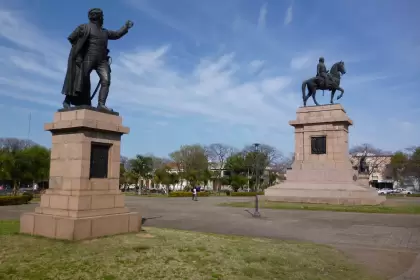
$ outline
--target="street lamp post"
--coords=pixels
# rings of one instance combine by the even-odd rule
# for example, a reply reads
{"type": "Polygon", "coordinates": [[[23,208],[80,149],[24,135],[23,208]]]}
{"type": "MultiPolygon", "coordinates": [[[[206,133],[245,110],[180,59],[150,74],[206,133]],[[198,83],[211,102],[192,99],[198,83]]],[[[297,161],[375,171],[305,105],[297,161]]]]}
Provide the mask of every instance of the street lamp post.
{"type": "Polygon", "coordinates": [[[260,144],[259,143],[255,143],[253,144],[254,148],[255,158],[254,157],[255,175],[255,186],[257,192],[259,189],[259,148],[260,144]]]}
{"type": "MultiPolygon", "coordinates": [[[[255,167],[255,183],[256,189],[258,192],[259,180],[259,173],[258,175],[259,169],[259,159],[258,155],[259,149],[260,144],[258,143],[253,144],[255,151],[254,149],[255,155],[254,161],[255,167]]],[[[261,214],[259,212],[259,203],[258,194],[256,194],[255,197],[255,206],[254,213],[251,213],[251,215],[255,218],[260,218],[261,216],[261,214]]]]}

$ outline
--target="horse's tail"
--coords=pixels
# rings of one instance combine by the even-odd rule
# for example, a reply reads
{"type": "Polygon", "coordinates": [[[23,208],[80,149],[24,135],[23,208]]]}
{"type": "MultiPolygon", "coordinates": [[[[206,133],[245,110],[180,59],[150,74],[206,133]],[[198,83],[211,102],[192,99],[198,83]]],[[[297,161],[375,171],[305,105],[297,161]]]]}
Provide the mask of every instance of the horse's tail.
{"type": "Polygon", "coordinates": [[[302,82],[302,98],[304,99],[306,95],[305,90],[306,92],[307,83],[308,81],[306,80],[302,82]]]}

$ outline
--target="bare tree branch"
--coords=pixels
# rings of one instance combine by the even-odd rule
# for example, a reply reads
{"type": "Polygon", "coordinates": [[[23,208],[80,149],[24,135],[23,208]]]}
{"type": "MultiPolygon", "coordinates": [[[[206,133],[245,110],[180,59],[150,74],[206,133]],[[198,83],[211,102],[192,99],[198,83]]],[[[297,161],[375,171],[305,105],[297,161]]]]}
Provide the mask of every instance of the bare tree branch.
{"type": "Polygon", "coordinates": [[[224,144],[219,143],[215,143],[205,147],[207,157],[208,157],[209,161],[212,165],[218,169],[222,169],[223,168],[227,158],[231,156],[235,151],[235,148],[232,147],[224,144]]]}

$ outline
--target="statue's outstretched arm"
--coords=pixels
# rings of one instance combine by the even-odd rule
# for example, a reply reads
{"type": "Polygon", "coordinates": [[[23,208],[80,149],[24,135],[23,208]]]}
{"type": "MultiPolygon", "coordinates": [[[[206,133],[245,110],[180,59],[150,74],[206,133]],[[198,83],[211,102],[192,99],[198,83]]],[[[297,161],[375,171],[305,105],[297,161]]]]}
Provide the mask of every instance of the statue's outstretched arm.
{"type": "Polygon", "coordinates": [[[117,40],[121,38],[128,33],[128,29],[129,29],[125,24],[124,26],[119,29],[120,30],[115,31],[111,30],[107,30],[108,34],[108,39],[111,40],[117,40]]]}
{"type": "Polygon", "coordinates": [[[107,30],[108,34],[108,39],[111,40],[117,40],[121,38],[126,34],[127,34],[129,29],[133,27],[134,23],[132,21],[128,20],[123,27],[116,31],[107,30]]]}

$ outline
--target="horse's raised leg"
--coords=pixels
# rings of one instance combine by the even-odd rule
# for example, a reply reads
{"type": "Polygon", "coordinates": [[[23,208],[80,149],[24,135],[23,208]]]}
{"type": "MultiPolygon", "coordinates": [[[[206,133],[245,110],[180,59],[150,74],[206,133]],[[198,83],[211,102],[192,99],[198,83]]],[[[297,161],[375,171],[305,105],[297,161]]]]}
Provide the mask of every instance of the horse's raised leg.
{"type": "Polygon", "coordinates": [[[313,100],[316,106],[319,106],[319,104],[316,99],[316,91],[314,91],[312,95],[313,100]]]}
{"type": "Polygon", "coordinates": [[[338,101],[341,97],[342,99],[342,97],[344,93],[344,89],[343,89],[340,87],[337,88],[341,93],[337,98],[338,101]]]}
{"type": "Polygon", "coordinates": [[[334,104],[333,100],[336,90],[337,89],[333,89],[331,92],[330,104],[334,104]]]}

